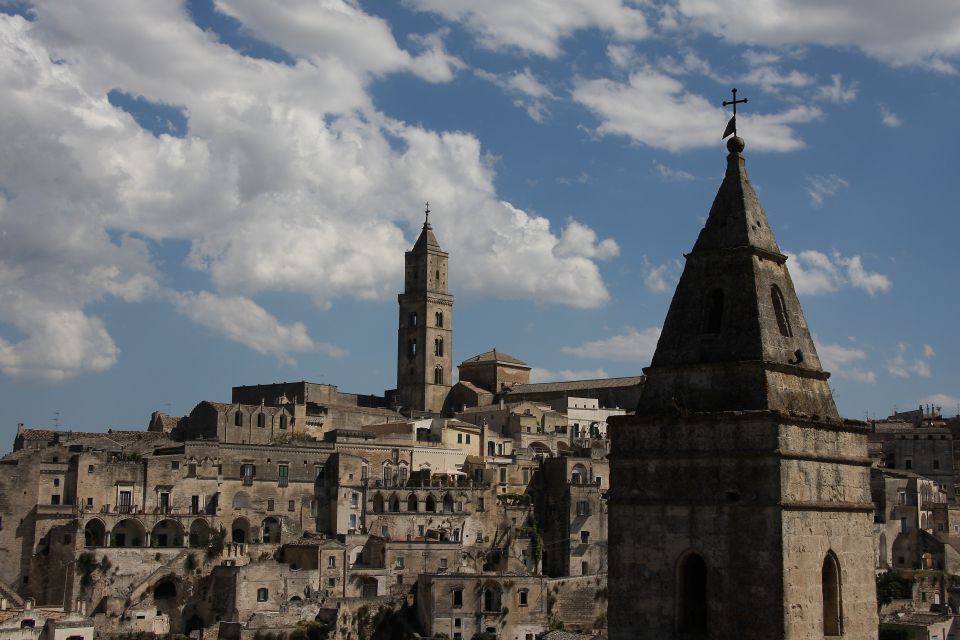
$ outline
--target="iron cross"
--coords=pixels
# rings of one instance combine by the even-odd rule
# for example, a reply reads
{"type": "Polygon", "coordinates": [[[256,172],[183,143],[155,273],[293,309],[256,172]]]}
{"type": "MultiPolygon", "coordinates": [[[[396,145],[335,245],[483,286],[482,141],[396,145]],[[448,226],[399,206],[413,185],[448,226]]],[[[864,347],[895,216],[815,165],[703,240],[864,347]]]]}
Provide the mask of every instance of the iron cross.
{"type": "Polygon", "coordinates": [[[721,105],[725,106],[733,105],[733,116],[727,127],[728,131],[724,133],[724,138],[730,134],[731,127],[733,135],[736,136],[736,122],[737,104],[746,104],[749,100],[745,98],[737,100],[737,89],[733,87],[732,92],[733,99],[730,101],[723,101],[721,105]]]}
{"type": "Polygon", "coordinates": [[[429,207],[429,202],[425,202],[425,222],[428,223],[429,221],[430,208],[429,207]]]}

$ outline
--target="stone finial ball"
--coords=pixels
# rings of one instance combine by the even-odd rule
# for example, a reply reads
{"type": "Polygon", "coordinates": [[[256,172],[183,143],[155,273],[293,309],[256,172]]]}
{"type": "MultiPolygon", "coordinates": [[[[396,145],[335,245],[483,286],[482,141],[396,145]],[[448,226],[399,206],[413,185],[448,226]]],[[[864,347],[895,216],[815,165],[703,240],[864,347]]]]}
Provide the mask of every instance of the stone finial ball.
{"type": "Polygon", "coordinates": [[[742,138],[738,136],[734,136],[729,139],[726,146],[729,152],[734,153],[739,153],[743,151],[745,147],[745,142],[742,138]]]}

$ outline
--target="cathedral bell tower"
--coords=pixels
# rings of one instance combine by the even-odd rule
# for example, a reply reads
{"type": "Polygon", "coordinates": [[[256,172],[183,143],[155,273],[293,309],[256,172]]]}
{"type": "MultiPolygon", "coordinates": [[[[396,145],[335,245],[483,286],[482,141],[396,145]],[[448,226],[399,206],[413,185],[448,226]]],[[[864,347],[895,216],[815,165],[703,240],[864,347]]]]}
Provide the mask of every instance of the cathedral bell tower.
{"type": "Polygon", "coordinates": [[[429,206],[427,206],[422,231],[413,248],[405,253],[405,291],[398,296],[399,307],[397,369],[397,400],[402,410],[407,410],[440,413],[452,384],[452,309],[454,297],[448,293],[448,254],[440,248],[429,221],[429,206]]]}
{"type": "Polygon", "coordinates": [[[877,616],[866,424],[840,418],[781,250],[746,173],[742,139],[735,135],[728,143],[727,170],[705,224],[685,264],[651,362],[636,414],[610,418],[611,458],[609,506],[609,640],[664,639],[803,639],[837,637],[859,640],[877,639],[877,616]]]}

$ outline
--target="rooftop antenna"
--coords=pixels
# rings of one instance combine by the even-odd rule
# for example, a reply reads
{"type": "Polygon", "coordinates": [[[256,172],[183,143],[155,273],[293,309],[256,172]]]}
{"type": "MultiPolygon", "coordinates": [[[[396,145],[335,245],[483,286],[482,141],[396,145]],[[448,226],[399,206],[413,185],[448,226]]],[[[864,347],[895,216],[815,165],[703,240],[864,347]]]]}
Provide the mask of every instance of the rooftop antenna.
{"type": "Polygon", "coordinates": [[[61,411],[58,410],[54,411],[54,416],[52,420],[52,421],[54,425],[55,429],[59,430],[60,424],[60,412],[61,411]]]}
{"type": "Polygon", "coordinates": [[[430,210],[429,203],[428,200],[425,204],[425,225],[429,225],[429,218],[430,210]]]}

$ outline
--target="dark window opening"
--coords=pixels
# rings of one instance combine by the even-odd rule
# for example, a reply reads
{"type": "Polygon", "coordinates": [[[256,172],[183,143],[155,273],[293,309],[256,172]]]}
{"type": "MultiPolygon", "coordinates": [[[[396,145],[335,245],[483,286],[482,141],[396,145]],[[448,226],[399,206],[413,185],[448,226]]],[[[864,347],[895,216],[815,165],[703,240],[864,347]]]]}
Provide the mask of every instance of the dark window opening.
{"type": "Polygon", "coordinates": [[[234,414],[234,420],[235,426],[242,426],[243,422],[243,417],[242,415],[239,411],[234,414]]]}
{"type": "Polygon", "coordinates": [[[443,312],[438,310],[435,314],[435,323],[437,327],[443,327],[444,325],[444,321],[443,312]]]}
{"type": "Polygon", "coordinates": [[[792,329],[787,312],[785,302],[781,291],[775,284],[771,288],[771,296],[774,310],[780,334],[785,337],[793,337],[792,329]]]}
{"type": "Polygon", "coordinates": [[[703,333],[712,334],[719,334],[721,331],[723,315],[724,299],[724,295],[721,290],[715,289],[708,294],[704,310],[703,327],[703,333]]]}
{"type": "Polygon", "coordinates": [[[434,371],[434,384],[441,385],[443,384],[443,368],[438,366],[434,371]]]}
{"type": "Polygon", "coordinates": [[[444,343],[442,337],[437,337],[434,344],[435,348],[434,352],[436,357],[442,357],[444,354],[444,343]]]}
{"type": "Polygon", "coordinates": [[[704,559],[696,553],[692,553],[683,558],[679,568],[677,590],[678,596],[677,619],[677,629],[681,632],[705,635],[707,631],[707,569],[704,559]]]}
{"type": "Polygon", "coordinates": [[[840,572],[839,565],[836,557],[832,552],[828,552],[823,564],[822,571],[823,617],[823,633],[827,636],[838,636],[842,634],[842,606],[840,572]]]}

